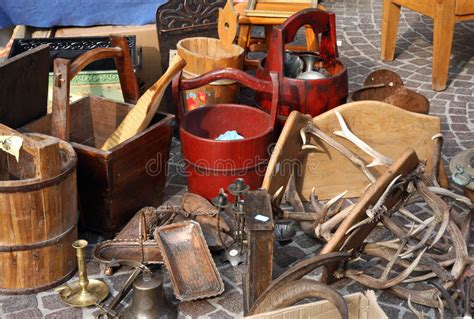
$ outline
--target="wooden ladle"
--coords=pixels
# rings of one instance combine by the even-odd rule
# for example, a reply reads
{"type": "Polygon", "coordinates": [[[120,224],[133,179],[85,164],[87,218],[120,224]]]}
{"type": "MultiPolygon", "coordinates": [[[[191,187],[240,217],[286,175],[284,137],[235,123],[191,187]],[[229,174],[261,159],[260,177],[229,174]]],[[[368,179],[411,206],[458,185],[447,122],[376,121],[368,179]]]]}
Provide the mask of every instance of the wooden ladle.
{"type": "Polygon", "coordinates": [[[153,84],[140,98],[117,128],[101,147],[101,150],[108,150],[141,132],[149,125],[153,117],[156,112],[164,94],[166,88],[177,73],[183,69],[186,63],[179,55],[176,55],[171,62],[167,70],[158,81],[153,84]]]}

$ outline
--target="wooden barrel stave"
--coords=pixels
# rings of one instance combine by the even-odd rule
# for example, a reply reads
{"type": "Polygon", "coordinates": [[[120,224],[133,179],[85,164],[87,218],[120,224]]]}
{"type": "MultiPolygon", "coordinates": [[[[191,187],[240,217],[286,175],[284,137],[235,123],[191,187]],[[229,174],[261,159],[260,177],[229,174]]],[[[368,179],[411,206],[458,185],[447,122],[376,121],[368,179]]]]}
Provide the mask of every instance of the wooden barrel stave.
{"type": "MultiPolygon", "coordinates": [[[[220,69],[228,67],[238,69],[243,69],[244,53],[243,48],[233,44],[231,51],[226,51],[221,45],[219,39],[200,37],[184,39],[178,42],[177,47],[178,54],[185,59],[186,63],[183,73],[183,77],[188,79],[196,77],[213,70],[220,69]]],[[[194,105],[187,104],[188,110],[194,107],[223,103],[234,103],[238,100],[239,85],[232,81],[222,81],[211,84],[186,92],[185,104],[188,98],[193,101],[194,105]]]]}
{"type": "MultiPolygon", "coordinates": [[[[65,142],[58,140],[62,156],[62,166],[60,174],[47,180],[42,180],[38,178],[29,178],[22,180],[12,180],[0,181],[0,247],[0,293],[16,294],[37,292],[51,288],[70,278],[75,273],[76,263],[75,253],[70,244],[77,239],[77,227],[78,213],[77,208],[76,169],[77,159],[71,146],[65,142]]],[[[42,134],[29,134],[30,137],[45,138],[42,134]]]]}

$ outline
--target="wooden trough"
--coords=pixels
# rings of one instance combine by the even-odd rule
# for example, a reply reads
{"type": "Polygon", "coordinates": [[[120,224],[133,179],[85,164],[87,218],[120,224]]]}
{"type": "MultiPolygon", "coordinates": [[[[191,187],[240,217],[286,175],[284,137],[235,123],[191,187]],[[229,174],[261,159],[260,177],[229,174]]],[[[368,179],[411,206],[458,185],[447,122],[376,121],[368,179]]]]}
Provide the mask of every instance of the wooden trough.
{"type": "MultiPolygon", "coordinates": [[[[410,112],[382,102],[372,101],[361,101],[342,105],[314,118],[297,112],[291,114],[282,132],[271,157],[262,187],[272,195],[277,191],[279,187],[288,183],[293,167],[296,167],[295,176],[297,189],[301,197],[309,201],[312,187],[320,200],[327,200],[347,190],[345,198],[359,197],[363,195],[365,189],[369,182],[357,167],[335,149],[323,143],[318,143],[311,137],[310,142],[320,147],[321,151],[301,151],[302,143],[300,135],[300,129],[305,126],[308,121],[312,121],[321,130],[335,139],[368,163],[371,161],[370,157],[348,141],[332,133],[341,129],[334,111],[341,114],[350,130],[369,145],[379,152],[394,159],[399,159],[408,147],[414,149],[419,159],[426,162],[426,174],[431,175],[433,171],[433,156],[436,152],[437,142],[433,137],[441,133],[441,122],[439,118],[427,115],[410,112]]],[[[377,166],[370,169],[377,177],[382,175],[387,169],[382,166],[377,166]]],[[[444,168],[440,164],[440,182],[444,183],[445,177],[444,168]]]]}

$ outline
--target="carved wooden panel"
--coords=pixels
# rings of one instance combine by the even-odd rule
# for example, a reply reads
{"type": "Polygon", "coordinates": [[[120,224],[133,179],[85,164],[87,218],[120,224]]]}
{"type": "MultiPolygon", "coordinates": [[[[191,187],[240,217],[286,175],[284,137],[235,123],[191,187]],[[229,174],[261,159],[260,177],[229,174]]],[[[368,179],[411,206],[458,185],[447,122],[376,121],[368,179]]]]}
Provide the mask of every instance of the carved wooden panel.
{"type": "Polygon", "coordinates": [[[160,48],[160,52],[163,70],[167,69],[169,62],[169,51],[176,49],[176,43],[182,39],[192,37],[217,37],[217,29],[218,9],[224,7],[226,0],[171,0],[157,8],[156,16],[156,22],[158,38],[160,48]]]}
{"type": "Polygon", "coordinates": [[[183,29],[206,25],[214,25],[217,23],[218,15],[218,9],[224,7],[226,0],[219,0],[215,1],[209,0],[171,0],[159,7],[156,14],[156,19],[157,29],[162,32],[174,31],[183,29]]]}
{"type": "MultiPolygon", "coordinates": [[[[15,39],[12,46],[9,56],[10,58],[39,46],[47,44],[50,49],[50,56],[49,71],[53,72],[53,60],[56,58],[61,58],[73,60],[83,53],[96,48],[109,48],[111,44],[109,37],[72,37],[68,38],[44,38],[22,39],[15,39]]],[[[106,59],[92,63],[84,69],[86,70],[112,70],[116,69],[113,59],[106,59]]],[[[135,68],[137,59],[136,48],[136,36],[126,36],[133,65],[135,68]]]]}

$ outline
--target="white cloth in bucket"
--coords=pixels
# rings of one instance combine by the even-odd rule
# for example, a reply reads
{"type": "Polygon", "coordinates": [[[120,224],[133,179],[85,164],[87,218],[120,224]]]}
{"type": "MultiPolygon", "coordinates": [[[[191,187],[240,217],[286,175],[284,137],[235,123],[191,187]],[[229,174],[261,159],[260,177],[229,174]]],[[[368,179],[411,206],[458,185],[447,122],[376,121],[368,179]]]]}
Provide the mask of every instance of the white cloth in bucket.
{"type": "Polygon", "coordinates": [[[244,137],[238,134],[236,130],[230,130],[232,131],[227,131],[224,133],[218,136],[215,140],[218,141],[224,141],[235,140],[239,140],[244,139],[244,137]]]}

